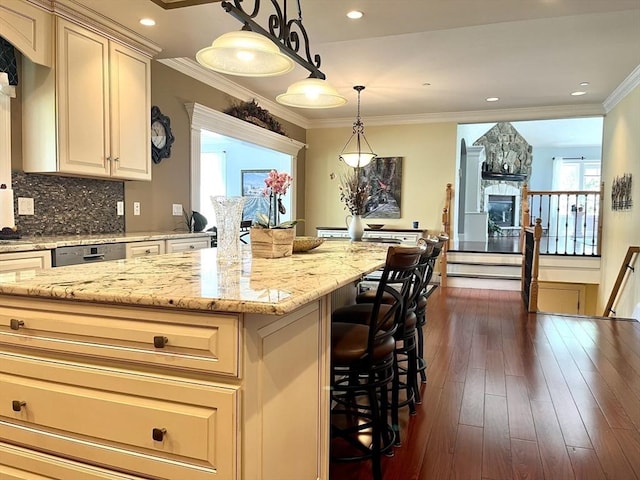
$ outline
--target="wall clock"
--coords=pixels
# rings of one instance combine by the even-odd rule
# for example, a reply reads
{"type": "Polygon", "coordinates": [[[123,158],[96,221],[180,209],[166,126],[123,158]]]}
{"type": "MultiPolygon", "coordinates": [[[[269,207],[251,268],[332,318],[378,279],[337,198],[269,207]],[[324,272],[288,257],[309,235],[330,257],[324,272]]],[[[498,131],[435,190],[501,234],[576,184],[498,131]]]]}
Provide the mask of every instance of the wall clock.
{"type": "Polygon", "coordinates": [[[158,106],[153,106],[151,110],[151,147],[152,159],[155,164],[160,163],[162,159],[170,157],[171,153],[171,147],[174,141],[174,137],[171,131],[170,120],[167,116],[162,114],[158,106]]]}

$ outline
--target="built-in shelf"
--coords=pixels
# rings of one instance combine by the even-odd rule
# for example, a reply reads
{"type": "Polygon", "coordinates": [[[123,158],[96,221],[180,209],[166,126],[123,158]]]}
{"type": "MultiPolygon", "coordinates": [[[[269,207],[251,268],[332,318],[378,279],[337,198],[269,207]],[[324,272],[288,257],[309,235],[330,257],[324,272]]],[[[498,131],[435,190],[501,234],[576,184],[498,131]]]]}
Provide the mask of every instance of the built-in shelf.
{"type": "Polygon", "coordinates": [[[509,173],[491,172],[486,172],[484,171],[481,173],[482,179],[489,180],[499,180],[508,181],[521,182],[525,181],[527,177],[526,174],[509,173]]]}

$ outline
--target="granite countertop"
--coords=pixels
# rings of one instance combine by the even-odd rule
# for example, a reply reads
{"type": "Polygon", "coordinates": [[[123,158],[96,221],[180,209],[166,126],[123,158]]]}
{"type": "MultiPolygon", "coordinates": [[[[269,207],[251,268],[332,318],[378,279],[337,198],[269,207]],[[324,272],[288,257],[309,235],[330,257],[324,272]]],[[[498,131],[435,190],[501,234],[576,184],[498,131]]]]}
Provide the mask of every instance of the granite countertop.
{"type": "Polygon", "coordinates": [[[384,244],[351,242],[345,240],[324,243],[314,250],[278,259],[253,259],[249,246],[242,246],[242,261],[230,264],[218,262],[216,249],[210,249],[74,266],[41,271],[30,276],[0,275],[0,294],[74,300],[131,306],[150,306],[183,309],[229,312],[248,312],[268,314],[284,314],[358,279],[383,265],[388,247],[384,244]]]}
{"type": "Polygon", "coordinates": [[[64,246],[87,245],[144,241],[159,240],[178,238],[205,236],[211,236],[213,232],[200,232],[196,233],[182,232],[134,232],[132,233],[104,233],[88,235],[64,235],[42,236],[26,236],[16,240],[0,240],[0,253],[19,252],[37,250],[49,250],[64,246]]]}

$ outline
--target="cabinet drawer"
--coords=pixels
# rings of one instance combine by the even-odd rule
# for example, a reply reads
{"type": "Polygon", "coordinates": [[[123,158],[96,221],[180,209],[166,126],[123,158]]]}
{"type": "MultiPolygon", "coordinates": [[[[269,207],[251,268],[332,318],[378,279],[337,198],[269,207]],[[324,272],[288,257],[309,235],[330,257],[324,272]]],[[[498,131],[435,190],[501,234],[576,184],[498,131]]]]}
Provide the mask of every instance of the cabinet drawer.
{"type": "Polygon", "coordinates": [[[159,255],[165,253],[165,242],[162,240],[158,241],[151,241],[139,242],[127,243],[126,248],[126,258],[134,258],[144,256],[159,255]]]}
{"type": "Polygon", "coordinates": [[[237,449],[235,427],[237,404],[237,389],[223,388],[209,382],[181,379],[177,377],[146,375],[134,372],[19,355],[0,353],[0,441],[13,442],[27,447],[108,468],[140,475],[179,480],[231,479],[235,477],[234,464],[237,449]]]}
{"type": "Polygon", "coordinates": [[[108,470],[53,456],[0,442],[0,479],[5,480],[144,480],[140,477],[134,476],[108,470]]]}
{"type": "Polygon", "coordinates": [[[166,253],[174,253],[210,248],[211,245],[209,237],[200,237],[194,239],[190,238],[182,239],[166,240],[166,253]]]}
{"type": "Polygon", "coordinates": [[[44,269],[51,268],[51,250],[46,250],[44,251],[22,252],[4,253],[0,255],[0,273],[8,272],[27,271],[25,270],[34,271],[44,269]]]}
{"type": "Polygon", "coordinates": [[[0,304],[0,344],[108,359],[140,363],[164,367],[203,371],[233,376],[238,376],[239,320],[235,315],[176,312],[157,309],[140,309],[133,311],[126,308],[106,308],[98,305],[86,306],[80,304],[57,310],[49,303],[47,307],[37,308],[40,303],[37,299],[31,299],[28,306],[12,297],[2,297],[0,304]]]}

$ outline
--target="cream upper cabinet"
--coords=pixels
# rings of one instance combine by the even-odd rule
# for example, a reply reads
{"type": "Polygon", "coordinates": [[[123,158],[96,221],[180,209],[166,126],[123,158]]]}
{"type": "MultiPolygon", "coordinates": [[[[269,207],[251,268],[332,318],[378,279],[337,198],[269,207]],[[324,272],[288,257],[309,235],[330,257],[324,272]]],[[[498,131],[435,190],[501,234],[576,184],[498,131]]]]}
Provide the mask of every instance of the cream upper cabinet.
{"type": "Polygon", "coordinates": [[[23,167],[26,172],[59,173],[83,176],[141,180],[151,180],[150,129],[150,58],[142,53],[62,18],[56,18],[56,61],[53,69],[44,68],[25,59],[23,69],[23,167]]]}
{"type": "Polygon", "coordinates": [[[25,1],[9,0],[0,0],[0,35],[17,48],[34,62],[51,67],[52,63],[52,45],[51,41],[53,18],[50,13],[25,1]]]}

